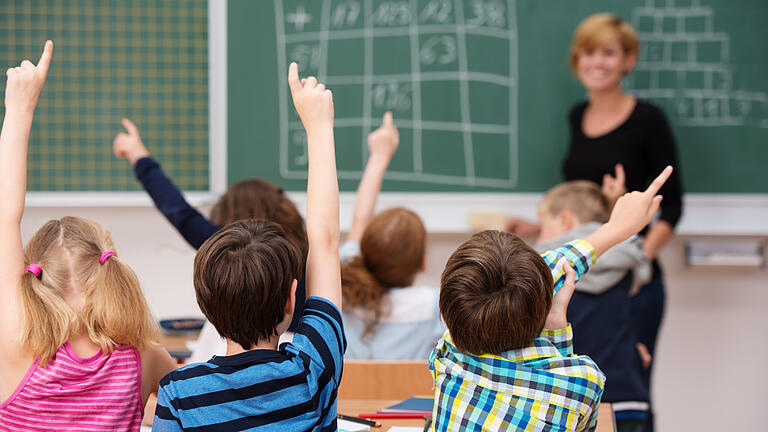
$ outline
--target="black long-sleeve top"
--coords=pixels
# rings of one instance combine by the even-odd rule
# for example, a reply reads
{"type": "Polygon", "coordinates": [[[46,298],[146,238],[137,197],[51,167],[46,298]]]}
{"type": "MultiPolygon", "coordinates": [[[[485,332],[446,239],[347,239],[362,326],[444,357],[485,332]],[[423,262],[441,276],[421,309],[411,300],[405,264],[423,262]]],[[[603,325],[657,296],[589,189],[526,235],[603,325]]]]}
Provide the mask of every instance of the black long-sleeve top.
{"type": "Polygon", "coordinates": [[[569,117],[571,136],[569,152],[563,163],[563,172],[566,180],[589,180],[601,185],[603,176],[606,172],[614,175],[614,166],[618,163],[623,164],[626,175],[626,187],[628,191],[644,190],[653,179],[668,165],[672,165],[675,170],[660,191],[663,196],[660,218],[675,227],[682,215],[682,191],[677,153],[674,139],[666,118],[659,108],[649,103],[638,100],[636,106],[626,121],[611,132],[598,137],[591,138],[584,135],[582,128],[582,121],[587,102],[578,104],[571,111],[569,117]]]}
{"type": "MultiPolygon", "coordinates": [[[[134,167],[135,175],[152,199],[158,209],[192,247],[198,250],[203,243],[221,228],[210,221],[188,203],[181,192],[165,174],[159,163],[149,157],[145,157],[138,160],[134,167]]],[[[297,285],[295,310],[289,330],[296,331],[306,297],[305,279],[303,276],[297,285]]]]}

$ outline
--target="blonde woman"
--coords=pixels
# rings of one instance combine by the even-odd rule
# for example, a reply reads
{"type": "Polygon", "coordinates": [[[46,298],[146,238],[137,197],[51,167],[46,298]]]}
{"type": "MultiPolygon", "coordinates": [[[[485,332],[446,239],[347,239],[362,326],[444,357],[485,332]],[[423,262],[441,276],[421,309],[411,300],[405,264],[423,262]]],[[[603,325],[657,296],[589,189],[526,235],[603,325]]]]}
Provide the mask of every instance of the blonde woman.
{"type": "MultiPolygon", "coordinates": [[[[646,385],[650,385],[651,361],[664,309],[664,289],[661,267],[656,259],[658,252],[671,238],[682,213],[682,192],[675,141],[666,118],[662,111],[653,104],[640,100],[622,89],[621,82],[635,67],[640,46],[636,33],[629,23],[610,13],[601,13],[586,17],[575,30],[569,55],[569,63],[572,72],[585,88],[588,100],[575,105],[569,113],[570,145],[562,166],[565,180],[589,180],[602,185],[603,193],[613,202],[628,190],[642,190],[659,171],[668,165],[674,166],[674,172],[659,193],[664,197],[658,219],[642,231],[644,255],[653,262],[653,277],[632,300],[633,327],[641,345],[646,385]]],[[[507,227],[510,232],[527,237],[537,236],[539,224],[512,218],[507,227]]],[[[649,411],[645,431],[652,431],[652,412],[649,411]]]]}

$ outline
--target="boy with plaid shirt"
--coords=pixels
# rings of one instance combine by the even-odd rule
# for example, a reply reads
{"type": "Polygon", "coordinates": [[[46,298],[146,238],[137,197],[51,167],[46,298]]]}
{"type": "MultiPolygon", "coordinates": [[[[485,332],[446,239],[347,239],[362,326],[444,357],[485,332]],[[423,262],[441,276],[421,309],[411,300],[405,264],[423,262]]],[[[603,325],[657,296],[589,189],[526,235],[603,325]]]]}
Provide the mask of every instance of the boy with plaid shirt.
{"type": "Polygon", "coordinates": [[[519,238],[507,233],[487,231],[476,234],[458,248],[449,259],[441,279],[440,312],[449,330],[430,356],[430,366],[435,382],[434,428],[439,431],[504,430],[539,431],[575,431],[594,430],[605,377],[590,357],[574,355],[572,349],[572,331],[566,320],[566,310],[578,276],[583,275],[603,252],[641,230],[658,210],[662,198],[656,194],[673,170],[668,166],[644,192],[631,192],[618,200],[608,222],[583,240],[576,240],[540,256],[519,238]]]}

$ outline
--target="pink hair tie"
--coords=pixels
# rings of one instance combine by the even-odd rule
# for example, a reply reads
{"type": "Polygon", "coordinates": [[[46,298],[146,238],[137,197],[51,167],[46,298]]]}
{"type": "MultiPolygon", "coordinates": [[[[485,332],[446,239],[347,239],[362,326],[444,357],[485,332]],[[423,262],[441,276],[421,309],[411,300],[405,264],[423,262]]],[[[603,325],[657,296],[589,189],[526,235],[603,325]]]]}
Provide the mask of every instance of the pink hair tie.
{"type": "Polygon", "coordinates": [[[116,255],[115,254],[113,251],[108,251],[110,250],[102,252],[102,253],[99,259],[100,263],[103,264],[111,257],[116,255]]]}
{"type": "Polygon", "coordinates": [[[37,277],[39,278],[42,272],[42,269],[39,265],[35,264],[31,264],[26,267],[26,268],[28,272],[32,273],[37,277]]]}

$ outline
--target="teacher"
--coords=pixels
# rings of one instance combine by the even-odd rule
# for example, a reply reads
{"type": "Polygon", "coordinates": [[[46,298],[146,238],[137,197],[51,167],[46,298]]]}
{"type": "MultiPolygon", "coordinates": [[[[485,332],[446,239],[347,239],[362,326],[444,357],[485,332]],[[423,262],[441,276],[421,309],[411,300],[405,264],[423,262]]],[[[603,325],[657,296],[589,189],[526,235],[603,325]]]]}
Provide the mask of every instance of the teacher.
{"type": "MultiPolygon", "coordinates": [[[[628,190],[643,190],[652,179],[668,165],[672,165],[675,170],[659,193],[663,196],[659,217],[641,233],[644,237],[643,250],[646,257],[653,262],[653,277],[631,301],[633,327],[638,339],[652,356],[655,350],[657,336],[663,314],[665,297],[661,266],[656,259],[657,253],[671,238],[682,213],[682,193],[675,141],[663,111],[651,104],[640,100],[621,89],[622,78],[630,73],[636,64],[639,42],[632,26],[614,14],[602,13],[587,17],[575,30],[569,57],[571,70],[587,91],[588,100],[574,105],[569,114],[570,146],[562,165],[565,180],[589,180],[602,185],[604,194],[613,202],[628,190]]],[[[509,224],[510,231],[522,236],[535,234],[537,225],[514,219],[509,224]]],[[[653,431],[653,418],[650,410],[643,431],[653,431]]],[[[650,386],[650,363],[645,371],[646,386],[650,386]]]]}
{"type": "MultiPolygon", "coordinates": [[[[682,213],[682,193],[675,142],[668,123],[662,111],[652,104],[638,100],[621,89],[621,81],[635,66],[639,49],[639,42],[633,28],[616,15],[604,13],[587,17],[575,31],[569,57],[571,69],[587,91],[588,100],[574,106],[569,115],[570,133],[569,151],[562,165],[565,180],[585,179],[603,184],[603,190],[610,200],[615,200],[625,192],[621,186],[623,176],[628,190],[643,190],[652,179],[668,165],[674,166],[674,172],[660,192],[663,197],[659,218],[644,231],[643,253],[654,264],[652,280],[631,300],[633,325],[637,338],[653,356],[664,307],[665,297],[661,266],[656,259],[657,253],[671,238],[682,213]]],[[[653,411],[649,411],[644,431],[653,431],[653,411]]],[[[650,365],[646,372],[646,385],[650,386],[650,365]]]]}

